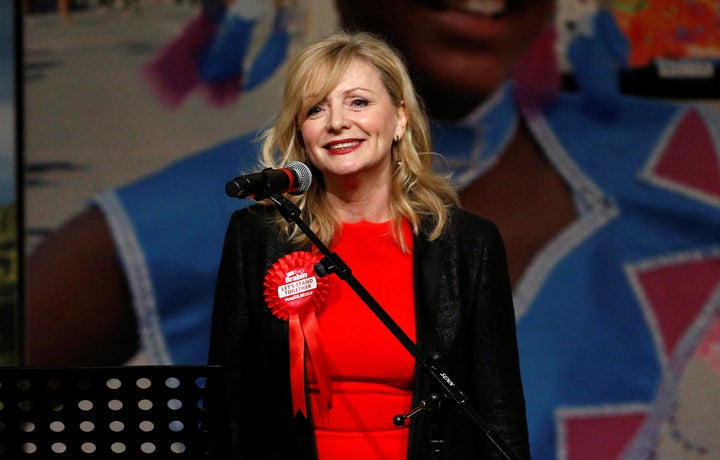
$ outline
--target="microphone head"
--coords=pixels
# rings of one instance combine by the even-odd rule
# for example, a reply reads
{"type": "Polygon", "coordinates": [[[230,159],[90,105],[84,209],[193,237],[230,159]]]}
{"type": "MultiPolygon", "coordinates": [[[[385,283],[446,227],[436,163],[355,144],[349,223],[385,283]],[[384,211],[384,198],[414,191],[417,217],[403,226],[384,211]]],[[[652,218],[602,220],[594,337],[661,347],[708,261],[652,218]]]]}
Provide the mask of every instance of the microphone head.
{"type": "Polygon", "coordinates": [[[228,196],[233,198],[237,198],[242,189],[238,182],[237,181],[236,179],[230,181],[226,183],[225,187],[225,191],[228,196]]]}
{"type": "Polygon", "coordinates": [[[312,183],[312,173],[309,167],[305,164],[301,162],[297,161],[293,161],[286,164],[285,168],[292,170],[295,174],[297,178],[297,186],[294,191],[290,192],[293,195],[300,195],[304,193],[308,190],[312,183]]]}

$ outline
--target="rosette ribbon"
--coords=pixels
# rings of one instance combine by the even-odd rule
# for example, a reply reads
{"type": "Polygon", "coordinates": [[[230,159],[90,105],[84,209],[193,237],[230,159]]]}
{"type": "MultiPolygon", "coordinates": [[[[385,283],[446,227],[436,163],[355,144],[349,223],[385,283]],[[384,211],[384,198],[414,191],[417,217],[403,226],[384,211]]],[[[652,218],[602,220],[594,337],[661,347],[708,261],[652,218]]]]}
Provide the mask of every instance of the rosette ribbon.
{"type": "Polygon", "coordinates": [[[320,260],[320,256],[306,251],[296,251],[282,257],[273,265],[265,276],[264,287],[264,295],[267,305],[274,316],[288,322],[289,328],[290,379],[294,415],[299,411],[307,417],[307,409],[305,393],[305,350],[309,356],[307,362],[314,372],[318,382],[321,403],[323,409],[329,408],[332,394],[327,359],[322,342],[317,317],[326,304],[328,289],[327,280],[316,275],[313,267],[320,260]]]}

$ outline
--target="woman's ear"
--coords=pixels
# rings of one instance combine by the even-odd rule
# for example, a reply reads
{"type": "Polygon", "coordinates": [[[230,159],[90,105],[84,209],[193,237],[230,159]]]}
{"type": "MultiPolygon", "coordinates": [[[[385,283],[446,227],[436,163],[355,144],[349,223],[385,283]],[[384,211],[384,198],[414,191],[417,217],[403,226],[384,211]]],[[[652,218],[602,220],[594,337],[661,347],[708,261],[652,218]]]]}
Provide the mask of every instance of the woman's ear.
{"type": "Polygon", "coordinates": [[[394,138],[397,142],[404,136],[407,125],[407,115],[404,101],[401,102],[397,109],[397,120],[395,133],[394,138]]]}

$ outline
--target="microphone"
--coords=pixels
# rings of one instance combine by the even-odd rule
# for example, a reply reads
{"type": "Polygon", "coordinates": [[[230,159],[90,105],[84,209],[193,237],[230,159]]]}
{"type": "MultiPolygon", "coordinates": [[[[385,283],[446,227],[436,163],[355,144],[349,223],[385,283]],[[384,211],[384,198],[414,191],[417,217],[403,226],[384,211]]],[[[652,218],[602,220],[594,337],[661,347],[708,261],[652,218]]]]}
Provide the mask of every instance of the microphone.
{"type": "Polygon", "coordinates": [[[309,167],[300,161],[292,161],[283,168],[275,169],[267,168],[259,172],[236,177],[226,184],[225,191],[228,196],[242,199],[251,197],[258,201],[278,193],[289,193],[295,195],[300,195],[308,190],[312,182],[312,174],[309,167]]]}

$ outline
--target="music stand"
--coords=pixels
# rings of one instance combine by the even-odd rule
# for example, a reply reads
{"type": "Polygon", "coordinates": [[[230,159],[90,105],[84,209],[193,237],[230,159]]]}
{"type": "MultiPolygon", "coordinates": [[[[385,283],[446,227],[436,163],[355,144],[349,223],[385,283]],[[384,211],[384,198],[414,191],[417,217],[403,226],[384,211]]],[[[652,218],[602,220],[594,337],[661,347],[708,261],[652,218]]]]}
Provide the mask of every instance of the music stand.
{"type": "Polygon", "coordinates": [[[18,459],[139,459],[158,460],[162,459],[227,460],[230,456],[229,424],[226,408],[225,378],[220,366],[122,366],[91,368],[0,368],[0,458],[18,459]]]}

